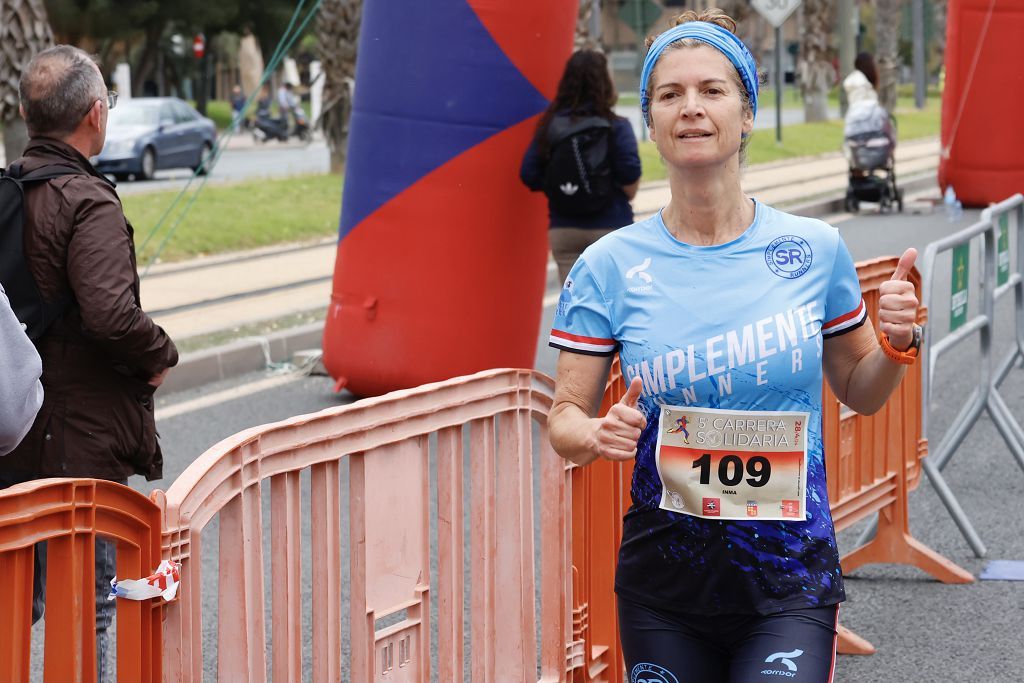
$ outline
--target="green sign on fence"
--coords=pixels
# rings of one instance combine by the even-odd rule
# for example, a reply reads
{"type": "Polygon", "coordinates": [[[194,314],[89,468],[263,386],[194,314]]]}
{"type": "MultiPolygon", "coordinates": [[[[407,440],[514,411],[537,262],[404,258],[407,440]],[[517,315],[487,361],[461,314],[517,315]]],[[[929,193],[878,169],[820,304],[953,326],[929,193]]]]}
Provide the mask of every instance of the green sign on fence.
{"type": "Polygon", "coordinates": [[[970,244],[967,243],[954,248],[952,260],[952,273],[950,331],[955,330],[964,324],[967,319],[968,289],[969,275],[970,244]]]}
{"type": "Polygon", "coordinates": [[[1008,214],[1004,214],[999,217],[999,229],[997,245],[997,286],[1001,286],[1007,283],[1009,279],[1010,267],[1009,235],[1008,218],[1008,214]]]}

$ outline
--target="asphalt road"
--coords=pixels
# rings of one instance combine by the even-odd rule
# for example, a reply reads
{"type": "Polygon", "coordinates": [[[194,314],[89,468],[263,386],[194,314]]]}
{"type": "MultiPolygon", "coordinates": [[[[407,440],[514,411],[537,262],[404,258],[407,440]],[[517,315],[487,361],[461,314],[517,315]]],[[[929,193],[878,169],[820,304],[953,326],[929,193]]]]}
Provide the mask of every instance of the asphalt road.
{"type": "MultiPolygon", "coordinates": [[[[292,141],[285,143],[273,142],[253,144],[246,138],[240,138],[225,149],[209,177],[208,183],[235,182],[260,178],[284,177],[305,174],[327,173],[329,167],[329,152],[323,140],[318,139],[308,144],[292,141]]],[[[124,195],[160,191],[179,190],[187,185],[192,173],[187,169],[172,169],[157,172],[155,179],[148,181],[122,181],[117,184],[119,194],[124,195]]],[[[202,179],[198,178],[189,186],[191,190],[196,188],[202,179]]]]}
{"type": "MultiPolygon", "coordinates": [[[[879,651],[871,657],[840,657],[835,680],[860,682],[1017,681],[1024,679],[1024,655],[1020,635],[1024,626],[1024,582],[983,581],[970,585],[946,586],[915,569],[897,566],[868,566],[847,578],[848,601],[841,611],[842,623],[875,644],[879,651]]],[[[1024,498],[1024,473],[1017,467],[990,420],[983,416],[951,460],[945,476],[989,549],[989,558],[975,558],[926,479],[911,497],[911,524],[914,537],[978,576],[988,559],[1024,560],[1022,517],[1018,501],[1024,498]]],[[[133,480],[131,484],[143,490],[166,486],[212,443],[245,428],[350,402],[348,394],[334,395],[328,377],[281,378],[275,387],[256,391],[268,377],[262,373],[158,399],[159,423],[165,459],[165,480],[149,484],[133,480]]],[[[919,215],[836,217],[836,221],[856,260],[902,252],[908,246],[923,247],[976,219],[978,212],[967,212],[961,223],[951,226],[941,214],[925,213],[919,215]]],[[[936,374],[931,423],[939,433],[951,422],[976,381],[979,360],[977,340],[973,338],[944,359],[936,374]]],[[[935,304],[930,314],[934,331],[948,330],[949,258],[936,264],[935,304]]],[[[204,584],[208,663],[212,661],[216,621],[216,572],[213,563],[204,568],[204,584]]],[[[1024,373],[1016,369],[1003,387],[1003,396],[1021,421],[1024,417],[1024,373]]],[[[1001,302],[996,313],[997,353],[1008,350],[1013,311],[1009,301],[1001,302]]],[[[551,319],[552,305],[546,306],[535,367],[553,374],[555,357],[543,338],[551,319]]],[[[842,550],[850,550],[859,528],[840,535],[842,550]]],[[[558,284],[550,277],[548,302],[553,300],[558,284]]],[[[342,625],[347,655],[348,619],[342,625]]],[[[303,577],[308,596],[308,562],[303,577]]],[[[208,667],[208,680],[215,680],[214,668],[208,667]]],[[[212,540],[204,544],[208,550],[216,547],[212,540]]],[[[976,262],[970,273],[978,273],[976,262]]],[[[938,433],[929,435],[937,443],[938,433]]]]}

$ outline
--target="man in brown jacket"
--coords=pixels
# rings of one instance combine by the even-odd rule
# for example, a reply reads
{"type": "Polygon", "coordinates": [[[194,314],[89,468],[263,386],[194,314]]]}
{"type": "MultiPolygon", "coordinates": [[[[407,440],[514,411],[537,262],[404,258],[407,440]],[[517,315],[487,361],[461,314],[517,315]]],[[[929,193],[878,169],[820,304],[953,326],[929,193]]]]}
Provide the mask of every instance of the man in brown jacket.
{"type": "MultiPolygon", "coordinates": [[[[99,68],[87,54],[71,46],[56,46],[34,56],[20,80],[21,111],[31,138],[24,155],[9,167],[22,175],[54,165],[74,173],[26,186],[24,240],[26,261],[45,300],[69,302],[63,313],[36,342],[42,361],[43,404],[31,429],[20,445],[0,462],[0,483],[7,484],[44,477],[94,477],[125,483],[132,473],[154,480],[162,477],[162,458],[155,429],[153,393],[179,357],[171,339],[141,308],[133,235],[113,184],[93,168],[88,159],[103,149],[109,109],[117,99],[108,93],[99,68]]],[[[97,542],[96,567],[97,609],[97,651],[102,682],[106,633],[114,605],[106,600],[115,568],[112,543],[97,542]]]]}

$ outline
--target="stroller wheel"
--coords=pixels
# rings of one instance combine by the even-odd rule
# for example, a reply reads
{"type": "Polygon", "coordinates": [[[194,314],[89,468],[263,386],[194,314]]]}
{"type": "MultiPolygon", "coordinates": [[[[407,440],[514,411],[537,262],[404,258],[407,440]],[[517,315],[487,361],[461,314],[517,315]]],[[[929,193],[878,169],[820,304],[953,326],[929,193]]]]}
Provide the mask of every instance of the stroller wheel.
{"type": "Polygon", "coordinates": [[[859,209],[859,202],[856,197],[851,194],[847,194],[844,204],[845,210],[850,213],[857,213],[859,209]]]}
{"type": "Polygon", "coordinates": [[[904,194],[902,189],[898,189],[896,192],[896,198],[897,208],[900,213],[902,213],[904,208],[904,203],[903,198],[904,194]]]}

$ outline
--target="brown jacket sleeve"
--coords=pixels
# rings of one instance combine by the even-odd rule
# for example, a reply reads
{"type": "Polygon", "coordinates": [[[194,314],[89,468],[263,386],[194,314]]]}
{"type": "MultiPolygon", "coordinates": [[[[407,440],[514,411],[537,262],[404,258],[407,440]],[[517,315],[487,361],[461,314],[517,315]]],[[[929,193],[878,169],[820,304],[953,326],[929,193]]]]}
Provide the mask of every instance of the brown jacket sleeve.
{"type": "MultiPolygon", "coordinates": [[[[178,363],[177,350],[169,337],[141,308],[133,238],[119,203],[111,190],[111,195],[69,192],[64,196],[75,198],[61,210],[71,212],[72,232],[67,254],[67,272],[68,282],[79,308],[83,333],[95,342],[116,362],[124,364],[146,378],[178,363]]],[[[74,178],[67,185],[89,180],[74,178]]]]}

